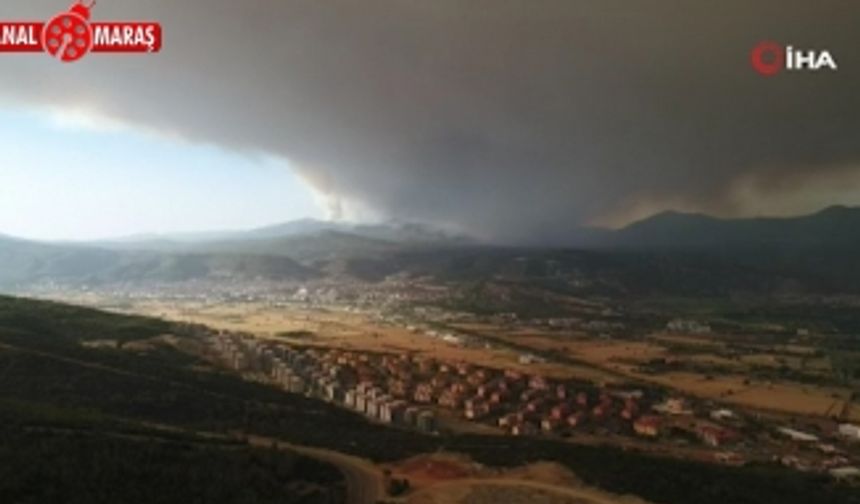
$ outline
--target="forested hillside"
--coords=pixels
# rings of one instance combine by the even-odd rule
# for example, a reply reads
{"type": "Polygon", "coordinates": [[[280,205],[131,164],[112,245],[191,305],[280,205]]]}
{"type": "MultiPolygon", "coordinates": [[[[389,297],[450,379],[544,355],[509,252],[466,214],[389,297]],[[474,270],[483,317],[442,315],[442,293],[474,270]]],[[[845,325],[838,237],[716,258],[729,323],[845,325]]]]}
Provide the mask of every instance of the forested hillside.
{"type": "Polygon", "coordinates": [[[618,493],[633,493],[656,503],[675,504],[739,504],[760,502],[842,504],[860,502],[856,489],[832,484],[826,480],[774,466],[731,468],[701,463],[657,458],[612,447],[584,446],[536,439],[488,436],[428,436],[369,423],[361,417],[331,405],[242,380],[237,376],[206,369],[201,361],[182,349],[193,347],[199,330],[144,318],[122,316],[55,304],[0,297],[0,472],[0,502],[29,503],[190,503],[336,502],[343,489],[332,468],[283,454],[253,449],[236,441],[235,433],[258,434],[298,444],[327,448],[379,461],[391,461],[438,450],[464,453],[487,465],[514,465],[550,459],[567,465],[587,483],[618,493]]]}

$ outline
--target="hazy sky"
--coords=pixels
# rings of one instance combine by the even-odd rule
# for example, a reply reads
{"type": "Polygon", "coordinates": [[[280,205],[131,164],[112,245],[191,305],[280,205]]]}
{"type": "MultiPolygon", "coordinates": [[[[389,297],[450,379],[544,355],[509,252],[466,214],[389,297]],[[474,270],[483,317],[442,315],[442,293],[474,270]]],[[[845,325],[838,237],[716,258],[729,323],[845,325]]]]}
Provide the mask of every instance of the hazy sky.
{"type": "MultiPolygon", "coordinates": [[[[131,130],[95,140],[107,153],[93,165],[84,150],[62,169],[76,171],[75,180],[98,179],[95,198],[84,184],[55,183],[55,191],[68,188],[66,196],[19,193],[3,206],[3,231],[39,236],[91,236],[126,228],[129,233],[154,230],[232,227],[324,213],[354,218],[369,215],[452,225],[496,240],[567,242],[586,223],[620,224],[668,208],[729,216],[798,214],[835,203],[860,204],[860,4],[857,0],[599,0],[103,0],[94,9],[96,19],[156,19],[165,25],[164,50],[154,57],[93,55],[66,67],[45,56],[0,56],[0,102],[16,109],[82,110],[130,125],[131,130]],[[752,72],[749,51],[763,39],[834,54],[839,71],[787,73],[768,79],[752,72]],[[290,168],[317,193],[316,200],[290,173],[290,168]],[[65,202],[65,215],[52,216],[50,206],[65,202]],[[151,208],[160,198],[170,201],[169,207],[151,208]],[[155,137],[137,137],[136,129],[154,132],[155,137]],[[289,159],[280,171],[271,159],[289,159]]],[[[58,167],[38,160],[58,156],[58,146],[74,144],[79,131],[50,131],[51,141],[42,141],[41,126],[5,109],[3,131],[21,129],[30,142],[16,140],[19,166],[4,162],[1,169],[20,187],[34,187],[56,179],[58,167]]],[[[65,7],[65,0],[3,0],[0,17],[45,18],[65,7]]]]}
{"type": "Polygon", "coordinates": [[[311,188],[293,173],[287,162],[270,157],[243,155],[212,146],[199,145],[134,130],[79,114],[22,110],[0,109],[0,233],[39,239],[92,239],[122,236],[135,233],[249,228],[282,220],[323,216],[311,188]]]}

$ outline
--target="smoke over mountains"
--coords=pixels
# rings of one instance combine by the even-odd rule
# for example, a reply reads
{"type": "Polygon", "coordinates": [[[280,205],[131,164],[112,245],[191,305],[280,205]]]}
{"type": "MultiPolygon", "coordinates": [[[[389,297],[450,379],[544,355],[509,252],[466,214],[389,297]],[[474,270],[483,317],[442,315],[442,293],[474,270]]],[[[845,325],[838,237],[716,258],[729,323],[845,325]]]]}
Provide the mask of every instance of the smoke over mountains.
{"type": "MultiPolygon", "coordinates": [[[[59,70],[49,58],[4,59],[0,99],[15,105],[74,108],[163,134],[249,152],[288,158],[330,200],[335,213],[369,209],[384,216],[457,228],[481,237],[512,243],[570,243],[585,223],[621,223],[668,208],[729,215],[792,214],[820,209],[831,203],[856,203],[860,185],[860,31],[860,4],[852,0],[683,3],[666,1],[478,0],[364,0],[147,1],[115,0],[97,4],[93,15],[100,19],[157,19],[165,25],[165,45],[162,54],[148,58],[95,57],[59,70]],[[762,77],[750,70],[748,51],[763,38],[831,52],[839,63],[839,71],[762,77]]],[[[67,6],[54,0],[4,3],[3,17],[42,19],[67,6]]]]}

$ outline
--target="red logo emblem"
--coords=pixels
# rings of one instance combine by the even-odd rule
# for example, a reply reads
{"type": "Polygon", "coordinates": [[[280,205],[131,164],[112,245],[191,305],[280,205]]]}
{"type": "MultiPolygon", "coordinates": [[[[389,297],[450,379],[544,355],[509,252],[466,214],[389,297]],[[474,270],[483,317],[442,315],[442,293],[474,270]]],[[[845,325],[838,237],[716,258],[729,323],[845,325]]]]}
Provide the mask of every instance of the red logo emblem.
{"type": "Polygon", "coordinates": [[[785,48],[774,42],[761,42],[751,50],[750,60],[753,67],[757,72],[764,76],[771,76],[775,75],[785,68],[786,59],[785,54],[785,48]]]}
{"type": "Polygon", "coordinates": [[[158,53],[162,48],[162,29],[160,24],[155,22],[91,22],[91,12],[96,0],[86,3],[82,0],[78,0],[66,11],[58,14],[46,23],[36,22],[0,22],[0,52],[46,52],[51,56],[65,63],[76,62],[91,52],[140,53],[158,53]]]}
{"type": "Polygon", "coordinates": [[[41,37],[42,47],[50,54],[66,62],[76,61],[91,50],[93,41],[93,31],[89,24],[91,3],[89,6],[79,3],[72,6],[68,12],[58,14],[44,26],[41,37]]]}

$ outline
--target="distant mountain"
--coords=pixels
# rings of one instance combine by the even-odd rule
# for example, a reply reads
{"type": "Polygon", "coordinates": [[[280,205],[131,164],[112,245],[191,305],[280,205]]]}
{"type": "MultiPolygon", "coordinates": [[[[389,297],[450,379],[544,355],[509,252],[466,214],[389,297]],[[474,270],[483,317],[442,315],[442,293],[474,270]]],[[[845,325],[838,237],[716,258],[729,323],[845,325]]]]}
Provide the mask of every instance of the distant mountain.
{"type": "Polygon", "coordinates": [[[307,219],[302,219],[246,230],[193,232],[183,233],[153,234],[134,235],[113,239],[100,240],[96,243],[108,246],[154,245],[159,246],[170,244],[177,245],[249,240],[274,239],[313,235],[329,232],[348,233],[367,238],[378,239],[401,243],[454,242],[465,243],[474,241],[467,237],[446,232],[428,225],[413,223],[403,223],[395,221],[377,224],[363,224],[307,219]]]}
{"type": "Polygon", "coordinates": [[[244,231],[195,233],[172,235],[145,235],[95,243],[100,247],[117,250],[142,250],[179,253],[225,253],[248,254],[287,257],[300,261],[310,262],[348,257],[360,257],[377,256],[383,253],[429,246],[438,247],[461,246],[471,244],[475,240],[419,224],[390,222],[382,224],[353,224],[305,219],[244,231]]]}
{"type": "Polygon", "coordinates": [[[319,273],[298,263],[290,258],[259,255],[184,253],[149,251],[115,250],[83,245],[48,244],[12,239],[0,239],[0,287],[11,288],[47,281],[70,284],[93,284],[170,282],[194,280],[264,279],[269,280],[304,280],[316,277],[319,273]]]}
{"type": "Polygon", "coordinates": [[[168,235],[136,235],[115,240],[86,243],[46,243],[0,237],[0,286],[22,286],[48,281],[71,284],[87,284],[173,282],[208,279],[263,279],[273,281],[312,279],[324,274],[350,275],[349,261],[385,258],[393,254],[427,247],[444,248],[471,243],[465,238],[453,236],[426,226],[396,223],[361,225],[311,220],[302,220],[245,231],[189,233],[168,235]]]}
{"type": "Polygon", "coordinates": [[[427,276],[449,281],[478,281],[500,279],[507,281],[591,285],[606,292],[626,293],[721,294],[735,292],[860,293],[860,208],[833,207],[808,216],[792,218],[721,219],[698,214],[663,213],[615,231],[597,229],[585,234],[589,242],[575,247],[506,247],[482,245],[426,226],[398,223],[359,225],[305,220],[239,232],[185,235],[182,240],[163,237],[96,244],[50,244],[0,237],[0,287],[23,286],[46,281],[79,284],[95,284],[266,279],[272,281],[354,278],[377,281],[390,275],[427,276]]]}
{"type": "Polygon", "coordinates": [[[154,233],[130,235],[117,238],[99,240],[91,243],[112,248],[131,248],[140,246],[162,248],[176,248],[184,245],[239,240],[280,238],[333,230],[347,230],[351,228],[347,224],[311,219],[303,219],[247,230],[224,230],[158,234],[154,233]]]}
{"type": "Polygon", "coordinates": [[[262,255],[286,257],[305,263],[334,260],[346,257],[377,257],[406,248],[404,244],[378,239],[344,231],[326,230],[312,233],[269,238],[241,239],[195,244],[185,250],[209,253],[224,253],[262,255]]]}
{"type": "Polygon", "coordinates": [[[666,212],[632,224],[618,231],[602,237],[604,245],[632,248],[666,248],[673,249],[712,248],[723,250],[741,248],[784,247],[795,249],[824,248],[860,248],[860,208],[834,206],[808,216],[781,218],[720,219],[700,214],[689,214],[674,212],[666,212]]]}
{"type": "Polygon", "coordinates": [[[352,227],[350,224],[312,219],[301,219],[254,229],[247,231],[234,233],[226,238],[231,240],[250,239],[282,238],[303,235],[315,234],[330,231],[348,232],[352,227]]]}
{"type": "Polygon", "coordinates": [[[473,245],[478,242],[474,238],[460,234],[456,234],[424,224],[398,222],[394,221],[382,224],[366,225],[356,225],[349,231],[360,236],[404,244],[441,246],[445,245],[452,246],[473,245]]]}

